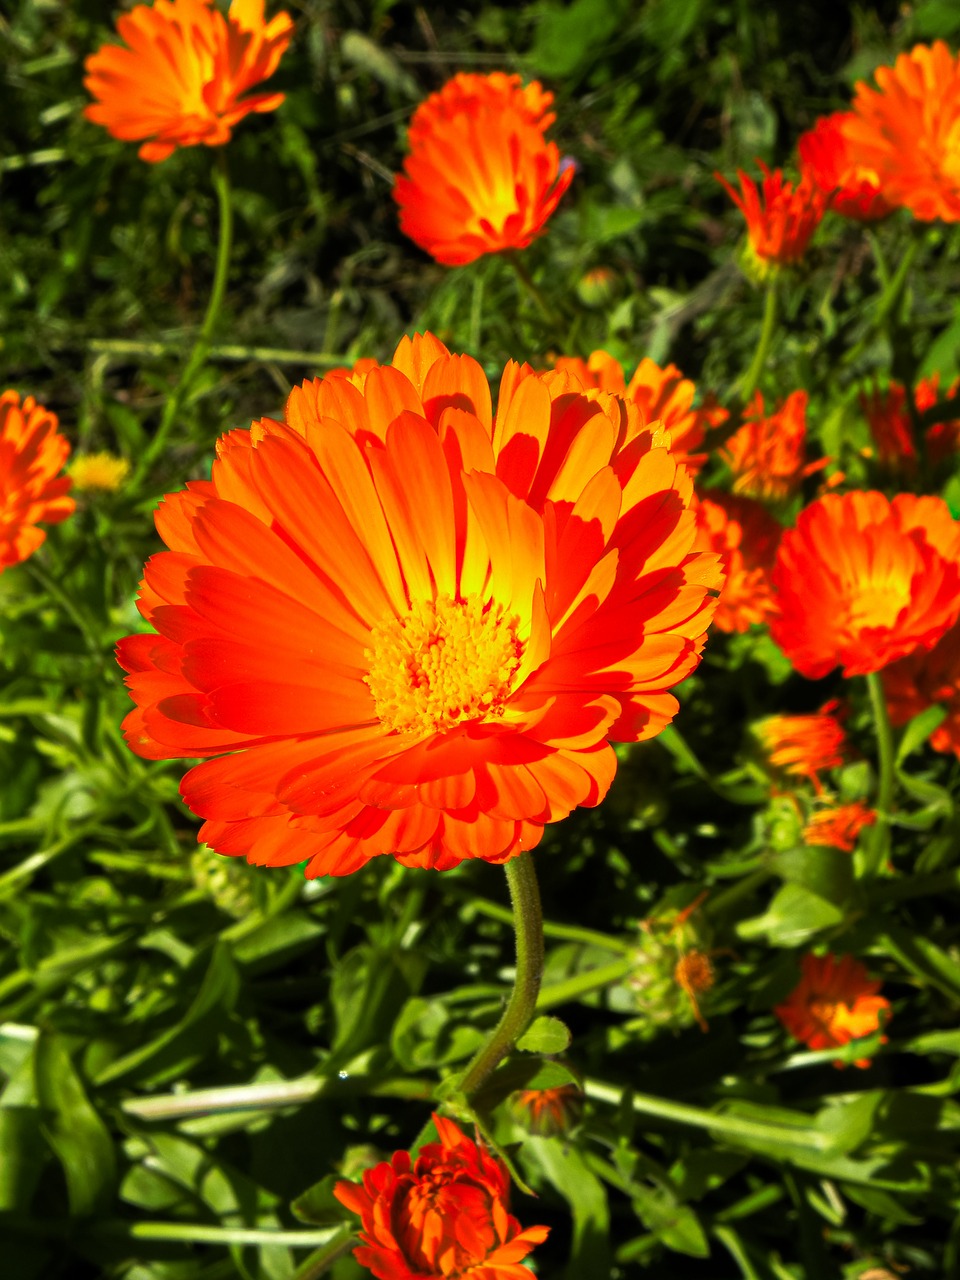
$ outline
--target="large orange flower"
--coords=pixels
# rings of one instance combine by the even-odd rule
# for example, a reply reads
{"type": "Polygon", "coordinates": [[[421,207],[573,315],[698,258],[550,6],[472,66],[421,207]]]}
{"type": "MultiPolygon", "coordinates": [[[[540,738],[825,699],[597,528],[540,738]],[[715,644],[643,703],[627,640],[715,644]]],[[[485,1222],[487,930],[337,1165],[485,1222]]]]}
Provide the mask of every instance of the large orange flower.
{"type": "Polygon", "coordinates": [[[820,791],[819,772],[841,765],[845,757],[846,735],[840,721],[826,709],[818,713],[801,715],[778,715],[767,717],[754,727],[770,766],[790,775],[807,778],[820,791]]]}
{"type": "Polygon", "coordinates": [[[773,574],[780,612],[771,624],[772,635],[796,669],[809,678],[820,678],[840,664],[846,677],[874,672],[917,648],[930,649],[956,619],[960,608],[960,531],[941,498],[899,494],[891,501],[878,492],[858,492],[821,497],[801,512],[795,528],[784,533],[773,574]]]}
{"type": "Polygon", "coordinates": [[[648,739],[672,719],[677,703],[667,690],[696,668],[721,575],[715,556],[696,550],[692,482],[665,446],[666,435],[645,429],[634,405],[598,391],[585,392],[565,375],[507,365],[495,419],[482,368],[428,336],[402,340],[391,366],[307,383],[291,392],[284,423],[265,420],[222,439],[211,479],[165,499],[157,525],[170,550],[147,564],[139,608],[160,634],[129,636],[118,648],[137,707],[125,722],[130,745],[144,757],[222,756],[191,769],[181,788],[187,803],[206,820],[200,837],[217,850],[263,864],[309,863],[307,874],[347,874],[377,855],[393,853],[406,865],[448,868],[471,856],[499,863],[539,843],[544,825],[603,798],[616,770],[610,740],[648,739]]]}
{"type": "Polygon", "coordinates": [[[839,214],[864,222],[876,221],[888,215],[892,208],[881,194],[876,173],[854,162],[850,155],[850,147],[842,128],[850,117],[849,113],[835,113],[816,120],[815,127],[800,136],[798,148],[803,173],[828,199],[828,207],[839,214]]]}
{"type": "MultiPolygon", "coordinates": [[[[878,462],[887,470],[898,472],[905,470],[912,473],[916,469],[917,455],[913,428],[906,402],[906,392],[903,384],[893,381],[885,388],[874,387],[870,393],[860,393],[860,403],[876,446],[878,462]]],[[[932,424],[925,434],[925,448],[928,461],[936,467],[955,454],[960,446],[960,420],[932,424]]],[[[914,400],[918,412],[924,412],[938,401],[939,373],[928,378],[920,379],[915,387],[914,400]]],[[[945,393],[945,399],[956,399],[960,383],[958,378],[945,393]]]]}
{"type": "Polygon", "coordinates": [[[886,667],[881,675],[889,713],[894,725],[903,725],[930,706],[939,705],[946,709],[946,717],[930,736],[930,744],[934,750],[944,753],[952,752],[960,758],[960,623],[949,629],[929,652],[918,651],[886,667]]]}
{"type": "Polygon", "coordinates": [[[812,237],[823,218],[828,199],[806,174],[797,185],[784,180],[782,171],[778,169],[772,172],[761,163],[763,172],[762,195],[755,182],[742,170],[737,171],[741,190],[739,194],[721,173],[715,174],[746,219],[749,250],[759,274],[763,274],[772,267],[793,265],[802,260],[812,237]]]}
{"type": "Polygon", "coordinates": [[[919,45],[896,59],[893,67],[879,67],[875,73],[877,89],[858,81],[851,113],[841,125],[852,165],[875,174],[882,194],[891,205],[907,207],[920,220],[960,221],[960,56],[954,55],[942,40],[930,46],[919,45]]]}
{"type": "MultiPolygon", "coordinates": [[[[850,955],[838,957],[828,953],[821,957],[809,953],[803,956],[801,981],[784,1003],[775,1007],[774,1012],[792,1036],[814,1050],[843,1046],[853,1040],[873,1034],[885,1024],[891,1010],[889,1001],[879,994],[881,982],[870,978],[864,966],[850,955]]],[[[857,1067],[869,1067],[870,1059],[862,1058],[855,1061],[857,1067]]]]}
{"type": "Polygon", "coordinates": [[[440,1141],[422,1146],[414,1164],[405,1150],[364,1173],[362,1185],[346,1181],[337,1182],[334,1193],[338,1200],[362,1219],[361,1243],[353,1256],[379,1280],[533,1280],[533,1274],[521,1261],[549,1235],[546,1225],[523,1229],[508,1209],[510,1181],[505,1167],[448,1120],[435,1114],[433,1118],[440,1141]]]}
{"type": "Polygon", "coordinates": [[[807,393],[801,389],[791,393],[775,411],[769,414],[765,413],[763,395],[757,391],[743,418],[743,424],[726,443],[720,455],[733,472],[733,491],[772,501],[782,501],[796,494],[804,478],[825,466],[827,461],[822,459],[809,464],[805,460],[807,393]]]}
{"type": "Polygon", "coordinates": [[[745,632],[753,625],[768,622],[775,612],[771,575],[782,531],[781,527],[759,502],[717,491],[709,491],[702,495],[697,511],[702,547],[718,553],[726,576],[713,621],[717,628],[725,632],[745,632]]]}
{"type": "Polygon", "coordinates": [[[157,0],[153,6],[139,5],[117,19],[118,33],[127,46],[106,44],[86,60],[86,88],[97,101],[85,109],[86,118],[105,127],[114,137],[126,141],[146,140],[138,151],[141,159],[151,162],[163,161],[177,148],[202,144],[214,146],[228,143],[234,126],[249,113],[273,111],[284,99],[283,93],[263,93],[243,98],[243,94],[273,74],[290,41],[293,25],[290,15],[282,11],[266,24],[263,0],[233,0],[225,17],[211,0],[157,0]]]}
{"type": "Polygon", "coordinates": [[[450,266],[466,264],[487,253],[524,248],[541,232],[573,178],[573,166],[561,170],[558,146],[543,137],[555,117],[549,110],[554,97],[535,81],[522,88],[519,76],[496,72],[490,74],[458,73],[442,89],[428,97],[412,115],[408,136],[410,152],[404,163],[405,174],[397,175],[393,193],[400,210],[400,229],[439,262],[450,266]]]}
{"type": "Polygon", "coordinates": [[[68,494],[71,484],[69,477],[59,475],[70,452],[70,445],[58,431],[58,421],[55,415],[37,404],[33,397],[27,396],[21,404],[19,392],[9,390],[0,395],[0,572],[30,556],[45,541],[46,533],[37,527],[38,522],[60,523],[74,511],[75,502],[68,494]]]}

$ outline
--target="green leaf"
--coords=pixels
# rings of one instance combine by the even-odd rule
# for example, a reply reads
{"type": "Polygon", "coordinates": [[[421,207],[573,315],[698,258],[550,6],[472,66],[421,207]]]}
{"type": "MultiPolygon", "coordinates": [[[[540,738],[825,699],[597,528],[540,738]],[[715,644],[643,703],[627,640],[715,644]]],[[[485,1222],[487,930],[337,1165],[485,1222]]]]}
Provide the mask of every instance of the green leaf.
{"type": "Polygon", "coordinates": [[[61,1039],[45,1033],[38,1039],[35,1058],[36,1088],[41,1110],[44,1114],[43,1129],[46,1138],[62,1166],[67,1184],[70,1211],[73,1216],[83,1217],[104,1211],[111,1202],[116,1178],[116,1163],[113,1143],[105,1124],[90,1103],[61,1039]]]}
{"type": "Polygon", "coordinates": [[[531,1137],[525,1141],[522,1154],[525,1160],[536,1164],[550,1183],[568,1203],[573,1217],[573,1236],[569,1264],[565,1274],[570,1280],[609,1274],[608,1234],[609,1230],[609,1210],[605,1186],[589,1166],[583,1153],[559,1137],[531,1137]]]}
{"type": "Polygon", "coordinates": [[[290,1206],[293,1213],[301,1222],[322,1226],[333,1225],[348,1221],[356,1223],[356,1219],[333,1194],[334,1188],[338,1182],[344,1180],[337,1174],[329,1174],[314,1184],[295,1199],[290,1206]]]}
{"type": "Polygon", "coordinates": [[[552,1016],[542,1016],[535,1019],[524,1034],[518,1039],[516,1047],[522,1051],[550,1055],[564,1052],[569,1046],[572,1038],[570,1031],[562,1021],[552,1016]]]}
{"type": "Polygon", "coordinates": [[[765,914],[742,922],[737,927],[738,935],[750,939],[766,936],[772,946],[797,947],[822,930],[836,926],[843,920],[843,910],[799,883],[787,883],[778,891],[765,914]]]}
{"type": "Polygon", "coordinates": [[[946,709],[938,704],[927,708],[915,717],[906,725],[896,752],[896,764],[900,765],[906,757],[925,743],[946,717],[946,709]]]}

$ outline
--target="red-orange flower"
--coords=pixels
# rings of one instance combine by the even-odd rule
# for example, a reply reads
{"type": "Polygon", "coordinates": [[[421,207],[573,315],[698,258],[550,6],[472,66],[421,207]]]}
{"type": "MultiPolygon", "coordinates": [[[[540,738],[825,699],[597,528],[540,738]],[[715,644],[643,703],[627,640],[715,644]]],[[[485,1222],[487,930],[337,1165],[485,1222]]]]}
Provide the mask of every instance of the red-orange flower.
{"type": "Polygon", "coordinates": [[[772,172],[761,163],[763,172],[762,195],[755,182],[742,170],[737,171],[741,193],[720,173],[715,174],[746,219],[749,248],[755,263],[762,272],[773,266],[793,265],[802,260],[811,239],[825,214],[827,199],[806,174],[796,185],[784,180],[782,171],[778,169],[772,172]]]}
{"type": "Polygon", "coordinates": [[[860,801],[828,808],[821,809],[814,814],[804,828],[802,835],[806,844],[832,847],[847,852],[853,852],[862,829],[875,823],[877,814],[860,801]]]}
{"type": "Polygon", "coordinates": [[[151,6],[139,5],[117,19],[117,32],[126,45],[106,44],[86,60],[85,86],[97,101],[84,110],[86,117],[123,141],[144,141],[138,152],[144,161],[159,162],[170,156],[176,148],[203,144],[214,147],[229,142],[233,127],[249,113],[273,111],[284,99],[283,93],[243,94],[273,74],[290,41],[294,23],[285,11],[265,23],[263,0],[233,0],[225,17],[211,0],[158,0],[151,6]]]}
{"type": "Polygon", "coordinates": [[[778,715],[767,717],[754,726],[770,766],[790,775],[807,778],[820,791],[818,772],[840,766],[845,759],[846,736],[842,725],[834,715],[827,711],[812,714],[800,715],[778,715]]]}
{"type": "Polygon", "coordinates": [[[583,1095],[581,1089],[572,1083],[553,1087],[518,1091],[510,1096],[510,1108],[516,1120],[535,1135],[550,1136],[566,1132],[579,1119],[582,1109],[583,1095]]]}
{"type": "Polygon", "coordinates": [[[954,55],[940,39],[931,46],[919,45],[896,59],[893,67],[879,67],[875,73],[877,89],[858,81],[850,115],[845,118],[842,127],[852,165],[876,174],[881,193],[892,206],[905,206],[920,220],[960,221],[960,56],[954,55]]]}
{"type": "Polygon", "coordinates": [[[0,395],[0,572],[30,556],[45,541],[46,533],[37,527],[39,522],[60,523],[73,512],[76,503],[68,494],[71,484],[69,477],[59,475],[70,452],[70,445],[58,431],[58,421],[55,415],[37,404],[33,397],[27,396],[21,405],[19,392],[9,390],[0,395]]]}
{"type": "Polygon", "coordinates": [[[397,175],[393,192],[400,211],[400,229],[438,262],[451,266],[466,264],[487,253],[524,248],[541,232],[573,178],[573,166],[562,169],[557,144],[545,142],[544,133],[556,117],[549,109],[554,97],[535,81],[522,88],[519,76],[496,72],[490,74],[458,73],[442,89],[428,97],[413,114],[408,133],[410,152],[404,163],[405,174],[397,175]]]}
{"type": "Polygon", "coordinates": [[[702,546],[719,554],[726,575],[714,617],[714,625],[723,632],[746,632],[751,625],[767,623],[775,611],[771,575],[783,529],[760,503],[748,498],[734,496],[718,491],[708,491],[702,495],[697,510],[702,546]]]}
{"type": "Polygon", "coordinates": [[[930,706],[939,705],[946,709],[946,717],[930,736],[929,742],[934,750],[944,753],[952,752],[960,758],[960,625],[953,625],[929,652],[918,651],[888,666],[882,673],[883,687],[891,720],[895,726],[903,725],[930,706]]]}
{"type": "Polygon", "coordinates": [[[508,1211],[509,1177],[502,1163],[487,1153],[482,1146],[465,1136],[452,1121],[433,1115],[440,1142],[423,1145],[414,1164],[406,1151],[397,1151],[390,1160],[364,1172],[362,1186],[345,1180],[337,1183],[333,1193],[346,1208],[361,1217],[360,1245],[353,1252],[358,1262],[380,1280],[532,1280],[533,1273],[521,1261],[546,1238],[550,1229],[542,1225],[524,1229],[508,1211]]]}
{"type": "MultiPolygon", "coordinates": [[[[790,1034],[813,1050],[843,1046],[853,1040],[873,1034],[886,1024],[891,1011],[889,1000],[878,994],[883,983],[870,978],[864,966],[850,955],[838,957],[828,953],[821,957],[808,953],[801,961],[802,979],[784,1003],[775,1007],[774,1012],[790,1034]]],[[[870,1059],[862,1058],[855,1061],[857,1067],[869,1067],[870,1059]]]]}
{"type": "Polygon", "coordinates": [[[221,439],[212,477],[166,499],[156,521],[169,550],[147,564],[139,608],[160,634],[127,637],[117,650],[138,707],[126,719],[132,749],[148,758],[216,756],[187,773],[181,794],[206,821],[199,836],[214,849],[262,864],[309,862],[307,875],[348,874],[379,854],[394,854],[403,864],[447,869],[472,856],[500,863],[539,843],[545,825],[604,798],[617,766],[609,741],[648,739],[672,719],[678,704],[667,690],[695,669],[721,577],[716,557],[697,550],[691,479],[629,401],[571,386],[567,376],[507,365],[495,419],[481,366],[428,336],[402,340],[391,366],[307,383],[290,393],[284,424],[267,419],[221,439]]]}
{"type": "Polygon", "coordinates": [[[780,611],[770,625],[773,636],[795,668],[810,679],[821,678],[839,664],[845,676],[868,674],[919,648],[930,649],[956,619],[960,608],[960,532],[941,498],[899,494],[891,501],[878,492],[854,492],[843,495],[827,494],[801,511],[795,528],[784,533],[772,577],[780,611]]]}
{"type": "Polygon", "coordinates": [[[744,415],[743,424],[726,443],[720,454],[733,473],[733,492],[773,501],[781,501],[796,494],[804,478],[825,466],[827,461],[822,459],[808,464],[805,459],[807,393],[801,389],[791,393],[773,413],[765,414],[763,395],[757,392],[744,415]]]}
{"type": "Polygon", "coordinates": [[[843,126],[850,117],[850,113],[836,113],[818,119],[813,128],[801,135],[798,145],[802,171],[828,199],[828,207],[843,216],[871,223],[886,216],[893,210],[880,192],[876,173],[851,160],[849,144],[843,132],[843,126]]]}
{"type": "MultiPolygon", "coordinates": [[[[912,472],[916,469],[917,453],[912,425],[906,402],[906,392],[903,384],[892,382],[884,389],[874,387],[870,393],[860,393],[860,403],[876,445],[878,461],[885,469],[912,472]]],[[[932,424],[926,432],[925,447],[928,460],[934,467],[944,462],[960,449],[960,420],[932,424]]],[[[922,413],[937,403],[939,390],[939,373],[921,380],[916,385],[914,399],[917,410],[922,413]]],[[[958,378],[944,394],[945,399],[956,399],[960,383],[958,378]]]]}

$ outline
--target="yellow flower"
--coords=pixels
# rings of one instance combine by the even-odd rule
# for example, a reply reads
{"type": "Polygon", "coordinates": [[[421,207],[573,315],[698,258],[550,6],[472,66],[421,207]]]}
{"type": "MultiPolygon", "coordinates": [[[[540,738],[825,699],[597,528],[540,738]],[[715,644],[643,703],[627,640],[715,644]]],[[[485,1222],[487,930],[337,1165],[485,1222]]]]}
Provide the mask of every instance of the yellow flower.
{"type": "Polygon", "coordinates": [[[101,490],[112,492],[118,490],[130,471],[130,464],[127,459],[114,456],[106,452],[77,456],[68,472],[77,491],[101,490]]]}

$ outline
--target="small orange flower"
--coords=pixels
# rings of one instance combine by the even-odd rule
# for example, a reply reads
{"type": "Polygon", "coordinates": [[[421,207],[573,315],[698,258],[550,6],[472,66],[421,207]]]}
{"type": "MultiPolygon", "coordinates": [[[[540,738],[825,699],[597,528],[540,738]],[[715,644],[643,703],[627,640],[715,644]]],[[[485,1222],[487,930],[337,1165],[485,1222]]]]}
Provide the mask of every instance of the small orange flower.
{"type": "Polygon", "coordinates": [[[211,0],[157,0],[153,6],[139,5],[117,19],[117,32],[126,45],[106,44],[86,60],[85,86],[97,101],[85,109],[84,115],[122,141],[146,140],[139,150],[140,159],[155,163],[166,159],[179,147],[199,145],[218,146],[229,142],[233,127],[249,113],[274,111],[284,99],[283,93],[263,93],[243,98],[243,94],[273,74],[290,41],[294,22],[284,11],[265,24],[263,0],[233,0],[225,17],[211,0]]]}
{"type": "Polygon", "coordinates": [[[566,1132],[578,1120],[582,1109],[583,1093],[574,1083],[549,1088],[522,1090],[511,1095],[510,1108],[516,1119],[532,1133],[541,1136],[551,1136],[566,1132]]]}
{"type": "MultiPolygon", "coordinates": [[[[883,984],[870,978],[864,966],[850,955],[838,957],[828,953],[821,957],[808,953],[802,958],[802,980],[784,1003],[773,1009],[789,1034],[812,1050],[843,1046],[851,1041],[876,1033],[887,1022],[891,1010],[889,1000],[878,994],[883,984]]],[[[868,1067],[871,1060],[864,1058],[855,1061],[857,1067],[868,1067]]]]}
{"type": "MultiPolygon", "coordinates": [[[[886,389],[874,388],[869,394],[861,392],[860,403],[875,443],[879,463],[888,470],[913,472],[916,468],[917,454],[912,425],[906,403],[906,391],[902,384],[892,381],[886,389]]],[[[928,461],[935,466],[945,462],[960,449],[960,420],[933,424],[926,432],[926,450],[928,461]]],[[[939,374],[934,373],[930,378],[921,379],[915,388],[914,399],[917,410],[922,413],[937,402],[939,394],[939,374]]],[[[945,392],[945,399],[955,399],[960,385],[960,378],[945,392]]]]}
{"type": "Polygon", "coordinates": [[[825,710],[815,714],[797,715],[774,715],[761,721],[754,727],[770,766],[790,775],[806,778],[820,791],[819,772],[840,766],[845,759],[846,737],[843,727],[835,716],[825,710]]]}
{"type": "Polygon", "coordinates": [[[801,834],[807,845],[826,846],[849,852],[854,851],[861,829],[876,822],[876,813],[860,802],[848,804],[820,810],[813,815],[801,834]]]}
{"type": "Polygon", "coordinates": [[[397,1151],[390,1160],[364,1172],[362,1186],[345,1180],[335,1184],[334,1195],[348,1210],[361,1216],[360,1245],[354,1251],[355,1259],[380,1280],[532,1280],[533,1274],[521,1261],[549,1235],[547,1226],[524,1228],[508,1211],[509,1177],[502,1163],[488,1154],[482,1146],[465,1136],[452,1121],[433,1115],[440,1142],[423,1145],[414,1164],[406,1151],[397,1151]]]}
{"type": "Polygon", "coordinates": [[[47,534],[36,527],[39,522],[60,523],[74,511],[75,501],[67,495],[71,485],[69,477],[59,475],[70,452],[70,445],[58,432],[58,421],[55,415],[37,404],[31,395],[21,403],[19,392],[9,390],[0,395],[0,571],[23,561],[39,548],[47,534]]]}
{"type": "Polygon", "coordinates": [[[878,89],[858,81],[851,113],[843,119],[842,130],[852,165],[875,174],[881,193],[890,205],[907,207],[918,220],[960,221],[960,56],[954,55],[941,39],[930,46],[920,45],[897,57],[893,67],[879,67],[874,74],[878,89]]]}
{"type": "Polygon", "coordinates": [[[752,625],[767,623],[775,611],[771,575],[783,529],[760,503],[748,498],[734,496],[718,491],[708,491],[702,495],[697,511],[702,545],[720,556],[725,575],[714,619],[716,629],[726,632],[746,632],[752,625]]]}
{"type": "Polygon", "coordinates": [[[743,424],[726,443],[719,454],[734,473],[733,491],[769,501],[781,501],[796,495],[804,478],[827,465],[825,459],[808,464],[805,459],[807,393],[801,389],[791,393],[772,414],[765,414],[762,394],[757,392],[744,415],[743,424]]]}
{"type": "Polygon", "coordinates": [[[793,265],[802,260],[812,237],[826,212],[827,198],[806,174],[796,185],[784,180],[782,171],[778,169],[772,172],[761,162],[763,172],[762,197],[755,182],[742,170],[737,170],[741,191],[740,195],[720,172],[714,175],[726,190],[745,217],[750,253],[761,276],[772,267],[793,265]]]}
{"type": "Polygon", "coordinates": [[[400,210],[400,229],[439,263],[452,266],[469,263],[484,254],[524,248],[540,234],[574,177],[573,165],[561,169],[558,147],[543,136],[556,117],[549,109],[554,97],[535,81],[522,88],[519,76],[496,72],[490,74],[458,73],[442,89],[428,97],[412,115],[408,136],[410,151],[392,192],[400,210]]]}
{"type": "Polygon", "coordinates": [[[876,172],[852,162],[849,145],[842,128],[851,113],[835,113],[816,120],[814,128],[801,135],[798,145],[802,171],[828,199],[828,207],[840,215],[864,222],[874,222],[886,216],[893,210],[880,193],[876,172]]]}
{"type": "Polygon", "coordinates": [[[221,439],[211,479],[165,499],[156,522],[169,549],[146,565],[139,609],[159,633],[128,636],[117,649],[137,706],[124,723],[131,748],[146,758],[212,757],[186,774],[181,794],[206,821],[199,837],[217,851],[271,866],[308,861],[307,875],[349,874],[377,855],[394,855],[405,865],[449,869],[468,857],[501,863],[538,844],[545,825],[604,798],[617,767],[610,741],[651,738],[671,720],[678,704],[667,691],[696,668],[720,580],[717,557],[697,549],[692,481],[666,447],[666,434],[644,427],[635,404],[571,386],[568,376],[507,365],[495,417],[482,367],[428,336],[402,340],[391,365],[312,381],[292,391],[283,423],[267,419],[221,439]]]}
{"type": "Polygon", "coordinates": [[[932,705],[940,705],[946,709],[947,716],[929,737],[931,748],[942,753],[952,752],[960,758],[960,625],[953,625],[929,652],[918,651],[888,666],[881,674],[890,717],[894,725],[901,726],[932,705]]]}
{"type": "Polygon", "coordinates": [[[780,611],[771,624],[771,633],[795,668],[810,679],[819,679],[840,664],[846,677],[874,672],[917,648],[930,649],[957,618],[960,607],[960,530],[941,498],[899,494],[891,501],[878,492],[856,492],[824,495],[801,512],[795,528],[784,533],[772,577],[780,611]]]}

